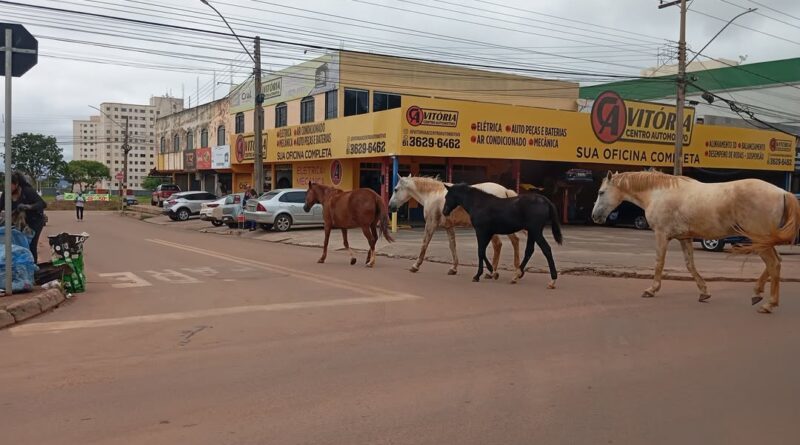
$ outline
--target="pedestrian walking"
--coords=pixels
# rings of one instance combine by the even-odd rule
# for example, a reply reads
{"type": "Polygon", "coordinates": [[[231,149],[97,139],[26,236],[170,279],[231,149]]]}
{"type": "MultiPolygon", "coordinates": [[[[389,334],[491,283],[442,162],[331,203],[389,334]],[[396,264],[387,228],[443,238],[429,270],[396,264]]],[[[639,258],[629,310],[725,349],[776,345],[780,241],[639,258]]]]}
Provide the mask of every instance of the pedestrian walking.
{"type": "Polygon", "coordinates": [[[79,192],[76,197],[75,202],[76,216],[78,221],[83,221],[84,212],[84,208],[86,200],[82,192],[79,192]]]}
{"type": "MultiPolygon", "coordinates": [[[[24,212],[25,218],[25,224],[35,233],[31,241],[30,248],[35,263],[38,261],[38,241],[45,223],[44,209],[48,206],[46,203],[33,187],[28,183],[24,175],[19,172],[14,172],[11,177],[12,205],[12,213],[19,211],[24,212]]],[[[0,194],[0,211],[5,211],[5,199],[4,194],[0,194]]],[[[5,217],[11,217],[9,214],[5,217]]]]}

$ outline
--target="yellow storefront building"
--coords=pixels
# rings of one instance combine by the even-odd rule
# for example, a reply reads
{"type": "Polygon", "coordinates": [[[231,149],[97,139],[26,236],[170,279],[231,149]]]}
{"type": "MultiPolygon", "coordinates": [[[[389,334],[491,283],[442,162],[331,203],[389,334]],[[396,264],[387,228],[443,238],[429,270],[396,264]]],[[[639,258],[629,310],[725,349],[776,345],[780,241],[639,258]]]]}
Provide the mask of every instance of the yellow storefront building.
{"type": "MultiPolygon", "coordinates": [[[[739,171],[777,183],[794,168],[794,140],[780,132],[696,124],[691,107],[683,123],[675,122],[674,106],[624,100],[613,92],[600,94],[589,112],[577,112],[578,84],[444,66],[387,57],[337,52],[294,67],[264,81],[265,108],[263,141],[267,188],[305,187],[310,180],[347,189],[369,186],[388,200],[398,174],[437,176],[450,182],[496,182],[518,190],[528,184],[541,188],[557,201],[565,221],[573,220],[568,209],[592,199],[600,176],[608,169],[641,169],[647,167],[669,167],[673,166],[675,125],[685,126],[683,162],[689,176],[702,176],[710,171],[739,171]]],[[[252,128],[252,84],[244,84],[230,92],[232,131],[228,131],[234,191],[252,187],[254,143],[252,128]]],[[[414,217],[415,204],[400,217],[414,217]]]]}

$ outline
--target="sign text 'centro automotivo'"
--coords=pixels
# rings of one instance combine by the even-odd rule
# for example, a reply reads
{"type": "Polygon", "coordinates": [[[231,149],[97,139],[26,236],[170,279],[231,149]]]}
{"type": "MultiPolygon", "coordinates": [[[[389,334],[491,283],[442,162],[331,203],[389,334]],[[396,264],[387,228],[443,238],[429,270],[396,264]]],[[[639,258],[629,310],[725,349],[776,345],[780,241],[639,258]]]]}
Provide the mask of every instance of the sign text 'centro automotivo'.
{"type": "MultiPolygon", "coordinates": [[[[676,107],[662,104],[627,100],[622,99],[616,92],[607,91],[600,94],[594,102],[591,112],[591,120],[592,128],[596,136],[601,142],[609,144],[619,141],[664,144],[675,144],[677,120],[676,107]]],[[[695,110],[691,108],[685,108],[683,120],[683,144],[690,144],[694,123],[695,110]]]]}

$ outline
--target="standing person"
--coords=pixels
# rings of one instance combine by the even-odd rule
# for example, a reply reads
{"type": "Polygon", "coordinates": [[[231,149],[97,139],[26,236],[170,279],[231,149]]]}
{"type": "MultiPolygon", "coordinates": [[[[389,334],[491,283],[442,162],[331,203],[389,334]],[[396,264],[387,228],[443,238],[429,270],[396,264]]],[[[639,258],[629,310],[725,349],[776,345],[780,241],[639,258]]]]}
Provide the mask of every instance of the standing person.
{"type": "MultiPolygon", "coordinates": [[[[248,189],[244,196],[242,204],[243,211],[246,207],[247,200],[257,198],[257,193],[253,188],[248,189]]],[[[256,222],[252,220],[245,220],[245,227],[250,231],[256,231],[256,222]]]]}
{"type": "MultiPolygon", "coordinates": [[[[35,232],[32,241],[31,239],[30,248],[35,263],[38,262],[38,241],[44,226],[44,209],[48,206],[41,197],[20,172],[14,172],[11,177],[12,205],[12,212],[17,211],[24,211],[26,225],[35,232]]],[[[4,194],[0,194],[0,211],[5,211],[5,198],[4,194]]],[[[11,215],[6,215],[6,217],[11,217],[11,215]]]]}
{"type": "Polygon", "coordinates": [[[77,216],[78,221],[82,221],[84,213],[84,208],[86,200],[82,192],[79,192],[75,200],[76,218],[77,216]]]}

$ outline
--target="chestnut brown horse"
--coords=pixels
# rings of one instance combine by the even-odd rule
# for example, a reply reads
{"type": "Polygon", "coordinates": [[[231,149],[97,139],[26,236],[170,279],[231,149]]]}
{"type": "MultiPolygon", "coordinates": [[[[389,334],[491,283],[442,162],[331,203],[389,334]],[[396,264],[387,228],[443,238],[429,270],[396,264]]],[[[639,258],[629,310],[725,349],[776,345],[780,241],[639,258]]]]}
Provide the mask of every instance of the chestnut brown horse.
{"type": "Polygon", "coordinates": [[[324,227],[325,231],[323,253],[318,262],[323,264],[326,258],[330,233],[332,229],[337,228],[342,229],[343,243],[351,258],[351,265],[356,264],[356,259],[349,246],[347,229],[360,227],[370,246],[366,262],[367,267],[373,267],[375,263],[375,246],[379,238],[378,229],[388,242],[394,241],[389,232],[388,208],[379,195],[369,188],[361,188],[346,192],[336,188],[319,184],[310,183],[306,196],[304,210],[308,213],[314,204],[320,203],[323,207],[324,227]]]}

